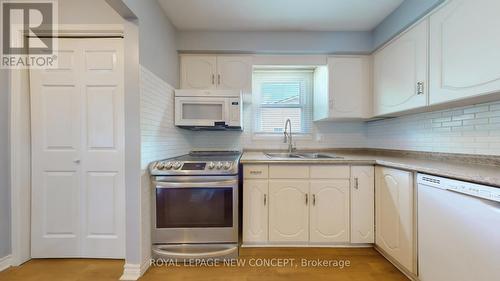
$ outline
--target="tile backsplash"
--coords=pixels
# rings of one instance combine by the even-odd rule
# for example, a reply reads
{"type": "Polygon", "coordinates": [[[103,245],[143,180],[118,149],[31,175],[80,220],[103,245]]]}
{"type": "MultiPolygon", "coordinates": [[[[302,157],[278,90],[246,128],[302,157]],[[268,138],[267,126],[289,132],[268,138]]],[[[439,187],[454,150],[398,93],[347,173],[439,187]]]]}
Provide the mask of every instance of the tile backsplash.
{"type": "MultiPolygon", "coordinates": [[[[492,155],[500,155],[500,101],[457,108],[440,111],[415,114],[394,118],[368,122],[315,122],[310,134],[306,136],[296,136],[295,140],[298,149],[345,148],[374,148],[408,150],[435,152],[492,155]]],[[[286,149],[287,145],[283,143],[281,135],[271,138],[255,137],[252,132],[253,126],[253,117],[250,95],[244,96],[244,132],[193,132],[174,127],[174,97],[173,88],[144,67],[141,67],[141,111],[142,165],[144,169],[150,161],[186,154],[192,148],[245,149],[286,149]]]]}
{"type": "MultiPolygon", "coordinates": [[[[362,147],[373,148],[408,150],[434,152],[475,154],[488,155],[500,155],[500,101],[439,111],[415,114],[401,117],[368,122],[323,122],[315,123],[310,137],[296,137],[298,149],[317,148],[358,148],[362,147]]],[[[252,133],[253,126],[252,121],[251,104],[246,104],[244,120],[245,132],[196,132],[191,140],[191,146],[198,148],[209,148],[282,149],[286,149],[287,145],[282,143],[281,137],[270,139],[255,138],[252,133]]]]}
{"type": "Polygon", "coordinates": [[[178,128],[174,126],[174,88],[147,69],[141,66],[140,75],[141,107],[141,166],[144,170],[150,162],[161,159],[177,156],[189,152],[191,146],[188,140],[190,132],[178,128]]]}
{"type": "Polygon", "coordinates": [[[390,119],[369,122],[365,124],[366,146],[372,148],[377,148],[410,150],[435,152],[476,154],[487,155],[500,155],[500,102],[481,104],[427,113],[422,113],[390,119]]]}

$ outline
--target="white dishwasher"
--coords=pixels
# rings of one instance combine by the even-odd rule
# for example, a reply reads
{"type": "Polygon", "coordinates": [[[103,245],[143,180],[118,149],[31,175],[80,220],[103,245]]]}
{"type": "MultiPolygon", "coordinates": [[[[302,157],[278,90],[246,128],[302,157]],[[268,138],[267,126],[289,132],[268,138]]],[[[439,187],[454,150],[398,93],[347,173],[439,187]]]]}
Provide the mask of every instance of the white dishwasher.
{"type": "Polygon", "coordinates": [[[439,177],[422,174],[418,174],[418,259],[419,277],[420,281],[487,281],[500,280],[500,188],[486,186],[439,177]]]}

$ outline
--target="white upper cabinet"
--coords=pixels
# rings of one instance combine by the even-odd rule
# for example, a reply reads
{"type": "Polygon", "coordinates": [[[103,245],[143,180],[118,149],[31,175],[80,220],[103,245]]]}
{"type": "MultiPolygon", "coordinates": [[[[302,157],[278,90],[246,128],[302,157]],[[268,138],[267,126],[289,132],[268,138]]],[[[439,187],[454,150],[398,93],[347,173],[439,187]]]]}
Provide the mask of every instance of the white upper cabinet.
{"type": "Polygon", "coordinates": [[[370,77],[370,56],[340,56],[328,58],[330,101],[329,105],[331,109],[331,118],[370,118],[372,111],[370,77]]]}
{"type": "Polygon", "coordinates": [[[370,72],[371,66],[371,60],[369,56],[333,56],[328,58],[328,67],[319,67],[315,70],[314,101],[314,121],[330,119],[366,119],[372,117],[371,78],[370,72]]]}
{"type": "Polygon", "coordinates": [[[430,104],[436,104],[500,91],[500,18],[497,13],[500,9],[500,0],[453,0],[430,17],[430,104]]]}
{"type": "Polygon", "coordinates": [[[413,236],[413,180],[411,172],[382,167],[376,167],[376,199],[375,203],[376,207],[376,245],[407,269],[414,273],[413,266],[414,262],[413,247],[414,243],[413,236]]]}
{"type": "Polygon", "coordinates": [[[427,93],[426,88],[427,84],[428,38],[428,21],[425,20],[420,23],[409,30],[374,54],[374,64],[373,68],[374,76],[374,115],[376,116],[389,114],[427,106],[427,93]]]}
{"type": "Polygon", "coordinates": [[[180,59],[181,71],[181,88],[186,89],[209,89],[232,90],[241,90],[244,92],[251,92],[252,70],[252,60],[250,56],[243,56],[229,55],[225,56],[205,55],[181,55],[180,59]]]}
{"type": "Polygon", "coordinates": [[[310,207],[310,242],[333,243],[349,243],[349,180],[312,180],[310,184],[310,197],[311,202],[310,207]]]}
{"type": "Polygon", "coordinates": [[[240,56],[217,56],[217,86],[219,89],[230,90],[242,90],[243,92],[250,93],[252,85],[252,61],[250,57],[240,56]]]}
{"type": "Polygon", "coordinates": [[[216,81],[217,63],[216,56],[190,55],[185,56],[181,56],[181,88],[190,89],[215,89],[217,86],[216,81]]]}
{"type": "Polygon", "coordinates": [[[375,202],[374,193],[374,185],[375,181],[374,176],[374,166],[352,166],[351,169],[351,235],[351,243],[374,243],[374,200],[375,202]]]}
{"type": "Polygon", "coordinates": [[[309,238],[309,180],[269,180],[270,203],[269,212],[269,241],[274,242],[308,242],[309,238]]]}
{"type": "Polygon", "coordinates": [[[243,190],[243,243],[254,242],[267,242],[268,238],[268,179],[245,179],[243,190]]]}

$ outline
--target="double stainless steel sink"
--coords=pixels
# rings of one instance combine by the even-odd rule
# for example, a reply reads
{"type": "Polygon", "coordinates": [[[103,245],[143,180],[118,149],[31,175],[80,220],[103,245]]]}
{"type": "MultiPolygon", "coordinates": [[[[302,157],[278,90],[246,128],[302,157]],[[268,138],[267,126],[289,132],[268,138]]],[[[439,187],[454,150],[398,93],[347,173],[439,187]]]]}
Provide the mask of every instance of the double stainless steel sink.
{"type": "Polygon", "coordinates": [[[266,156],[270,158],[275,158],[296,159],[343,159],[343,157],[337,156],[333,154],[326,153],[306,152],[301,153],[297,152],[298,153],[265,153],[266,156]]]}

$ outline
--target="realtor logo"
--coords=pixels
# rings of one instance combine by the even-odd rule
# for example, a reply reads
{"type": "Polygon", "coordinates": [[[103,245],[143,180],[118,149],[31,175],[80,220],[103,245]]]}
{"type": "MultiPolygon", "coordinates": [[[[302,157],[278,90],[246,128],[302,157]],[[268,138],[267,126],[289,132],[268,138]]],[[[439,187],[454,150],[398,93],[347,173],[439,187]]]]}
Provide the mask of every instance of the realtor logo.
{"type": "Polygon", "coordinates": [[[56,44],[56,39],[53,32],[57,13],[57,2],[53,1],[38,1],[0,0],[1,12],[1,58],[0,63],[2,68],[14,69],[25,68],[51,68],[55,67],[57,57],[53,55],[56,44]]]}

